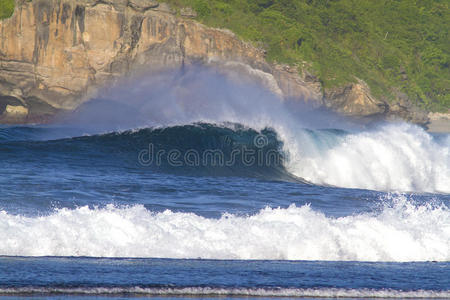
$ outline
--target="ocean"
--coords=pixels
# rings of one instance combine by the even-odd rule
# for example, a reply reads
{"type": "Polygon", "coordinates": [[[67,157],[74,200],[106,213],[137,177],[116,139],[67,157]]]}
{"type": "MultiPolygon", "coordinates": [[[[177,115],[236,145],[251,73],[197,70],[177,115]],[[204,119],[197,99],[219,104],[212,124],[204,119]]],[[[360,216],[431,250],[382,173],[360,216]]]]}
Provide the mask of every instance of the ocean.
{"type": "Polygon", "coordinates": [[[219,76],[199,98],[213,94],[222,99],[211,106],[203,106],[191,96],[179,97],[180,89],[157,90],[136,88],[115,90],[111,95],[124,100],[145,98],[152,106],[124,106],[124,102],[95,101],[79,111],[76,117],[49,125],[1,126],[0,133],[0,295],[6,299],[68,299],[193,298],[341,298],[346,299],[369,298],[450,298],[450,134],[430,134],[418,126],[399,122],[364,126],[351,125],[329,116],[309,112],[303,115],[288,105],[256,89],[223,88],[223,78],[219,76]]]}

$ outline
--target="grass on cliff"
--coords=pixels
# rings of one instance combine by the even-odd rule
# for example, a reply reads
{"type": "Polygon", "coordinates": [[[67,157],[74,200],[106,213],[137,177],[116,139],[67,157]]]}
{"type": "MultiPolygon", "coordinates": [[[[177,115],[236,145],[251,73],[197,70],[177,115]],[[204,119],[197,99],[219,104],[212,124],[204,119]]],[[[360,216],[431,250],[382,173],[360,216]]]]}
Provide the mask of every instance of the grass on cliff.
{"type": "Polygon", "coordinates": [[[8,18],[9,17],[13,14],[15,5],[14,0],[0,0],[0,19],[8,18]]]}
{"type": "Polygon", "coordinates": [[[399,91],[403,92],[418,105],[430,110],[445,110],[450,108],[450,43],[448,33],[450,26],[449,0],[201,0],[162,0],[177,9],[188,6],[194,8],[198,14],[197,20],[210,26],[230,29],[244,39],[267,50],[267,60],[282,63],[295,64],[309,69],[318,76],[324,87],[329,88],[355,81],[355,76],[364,80],[368,83],[374,95],[388,101],[392,100],[399,91]]]}

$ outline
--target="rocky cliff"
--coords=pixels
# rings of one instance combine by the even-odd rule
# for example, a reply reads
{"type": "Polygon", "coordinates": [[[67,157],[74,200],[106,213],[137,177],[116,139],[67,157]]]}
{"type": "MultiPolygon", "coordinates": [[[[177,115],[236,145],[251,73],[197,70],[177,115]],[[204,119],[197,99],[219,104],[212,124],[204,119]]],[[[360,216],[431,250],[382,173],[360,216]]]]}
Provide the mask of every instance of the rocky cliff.
{"type": "Polygon", "coordinates": [[[151,0],[61,0],[17,0],[14,16],[0,22],[0,123],[44,122],[59,111],[72,110],[94,95],[99,88],[112,83],[122,76],[165,68],[180,68],[196,63],[211,65],[237,72],[259,82],[281,96],[310,102],[315,106],[324,106],[346,115],[361,117],[384,117],[394,115],[423,124],[427,121],[419,113],[412,117],[407,108],[397,114],[392,106],[371,96],[367,85],[361,82],[330,91],[323,91],[317,79],[308,73],[299,73],[295,67],[270,64],[265,61],[264,51],[242,41],[229,31],[206,27],[189,18],[196,13],[187,8],[178,16],[167,5],[151,0]]]}

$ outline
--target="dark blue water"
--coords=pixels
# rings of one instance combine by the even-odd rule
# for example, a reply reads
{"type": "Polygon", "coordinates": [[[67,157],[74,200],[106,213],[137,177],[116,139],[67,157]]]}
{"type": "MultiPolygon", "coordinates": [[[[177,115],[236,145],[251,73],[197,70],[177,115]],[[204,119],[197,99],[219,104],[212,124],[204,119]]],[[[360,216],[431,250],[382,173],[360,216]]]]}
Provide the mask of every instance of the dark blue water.
{"type": "Polygon", "coordinates": [[[238,125],[193,124],[180,126],[105,133],[97,133],[59,126],[1,127],[0,133],[0,295],[10,299],[28,297],[55,299],[70,297],[84,299],[99,298],[118,299],[140,297],[272,297],[413,298],[450,298],[450,227],[449,164],[447,136],[431,136],[417,129],[400,129],[406,149],[385,146],[383,156],[391,164],[391,156],[401,151],[409,155],[410,171],[405,173],[403,161],[384,170],[370,168],[380,159],[368,150],[361,154],[339,149],[343,144],[376,139],[383,145],[383,129],[367,136],[358,136],[338,130],[305,130],[306,144],[316,139],[317,150],[300,170],[286,151],[286,143],[275,129],[258,130],[238,125]],[[336,169],[349,167],[341,153],[351,156],[354,164],[342,179],[334,168],[325,173],[311,167],[335,159],[336,169]],[[360,176],[372,186],[393,188],[368,189],[356,179],[360,176]],[[421,150],[435,147],[434,157],[425,157],[421,150]],[[415,154],[422,155],[425,167],[415,162],[415,154]],[[427,182],[421,174],[434,174],[427,182]]]}
{"type": "Polygon", "coordinates": [[[353,293],[359,296],[366,297],[384,290],[387,296],[400,297],[408,296],[404,289],[413,290],[408,295],[419,295],[448,297],[448,291],[443,293],[449,285],[448,273],[449,263],[386,263],[298,261],[242,261],[196,260],[146,259],[66,258],[52,257],[38,258],[4,257],[0,259],[4,272],[0,278],[5,283],[0,291],[4,296],[12,292],[27,296],[35,294],[49,294],[57,295],[69,293],[76,295],[93,294],[99,296],[176,296],[180,295],[201,296],[314,296],[316,292],[318,296],[336,295],[336,292],[348,297],[353,293]],[[425,292],[419,290],[432,290],[435,292],[425,292]]]}

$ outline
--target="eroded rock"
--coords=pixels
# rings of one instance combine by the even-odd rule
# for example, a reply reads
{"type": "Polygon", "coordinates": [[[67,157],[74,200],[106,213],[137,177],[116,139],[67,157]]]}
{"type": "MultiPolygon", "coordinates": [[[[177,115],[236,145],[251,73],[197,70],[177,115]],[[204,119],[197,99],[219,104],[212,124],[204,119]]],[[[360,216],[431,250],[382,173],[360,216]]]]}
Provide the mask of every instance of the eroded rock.
{"type": "Polygon", "coordinates": [[[335,111],[347,116],[358,117],[367,117],[385,114],[388,110],[388,104],[375,98],[371,95],[370,90],[366,83],[359,79],[356,83],[349,84],[343,87],[333,88],[326,90],[324,97],[325,105],[335,111]]]}

